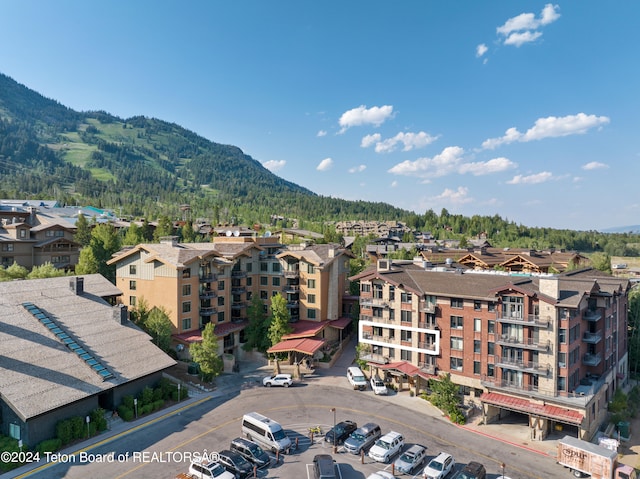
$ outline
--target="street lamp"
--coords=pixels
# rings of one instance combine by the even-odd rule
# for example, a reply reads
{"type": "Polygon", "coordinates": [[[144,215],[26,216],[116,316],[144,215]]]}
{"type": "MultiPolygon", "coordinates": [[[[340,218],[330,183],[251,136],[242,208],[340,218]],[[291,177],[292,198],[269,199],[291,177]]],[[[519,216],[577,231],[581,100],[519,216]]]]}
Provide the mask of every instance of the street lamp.
{"type": "Polygon", "coordinates": [[[333,414],[333,453],[336,453],[337,449],[336,444],[336,433],[337,435],[336,426],[336,408],[334,407],[329,410],[334,413],[333,414]]]}

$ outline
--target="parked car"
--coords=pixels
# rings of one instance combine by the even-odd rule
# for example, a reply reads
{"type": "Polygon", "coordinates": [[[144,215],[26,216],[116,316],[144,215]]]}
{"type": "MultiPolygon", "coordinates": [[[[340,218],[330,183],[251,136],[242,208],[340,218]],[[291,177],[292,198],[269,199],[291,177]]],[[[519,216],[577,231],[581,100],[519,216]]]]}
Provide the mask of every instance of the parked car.
{"type": "Polygon", "coordinates": [[[218,453],[219,463],[223,465],[227,471],[231,472],[236,478],[242,479],[247,478],[253,475],[253,468],[252,464],[239,454],[230,450],[223,450],[218,453]]]}
{"type": "Polygon", "coordinates": [[[357,424],[355,422],[348,420],[342,421],[336,425],[326,433],[325,438],[326,443],[341,445],[357,428],[357,424]]]}
{"type": "Polygon", "coordinates": [[[374,423],[367,423],[354,431],[344,442],[344,448],[352,454],[360,454],[362,450],[365,450],[373,444],[381,435],[381,431],[380,426],[374,423]]]}
{"type": "Polygon", "coordinates": [[[239,437],[232,440],[230,444],[230,450],[236,452],[255,465],[259,468],[269,466],[271,462],[271,458],[258,444],[244,438],[239,437]]]}
{"type": "Polygon", "coordinates": [[[275,374],[277,375],[270,376],[263,379],[263,385],[268,387],[275,386],[280,386],[287,387],[291,386],[293,382],[291,374],[275,374]]]}
{"type": "Polygon", "coordinates": [[[354,390],[356,389],[361,390],[365,390],[367,387],[367,383],[366,378],[364,374],[360,368],[353,366],[347,369],[347,377],[354,390]]]}
{"type": "Polygon", "coordinates": [[[394,475],[389,472],[385,471],[377,471],[368,476],[367,479],[398,479],[394,475]]]}
{"type": "Polygon", "coordinates": [[[235,479],[235,475],[228,471],[219,463],[206,461],[207,462],[191,462],[189,469],[189,474],[199,478],[235,479]]]}
{"type": "Polygon", "coordinates": [[[393,431],[386,434],[376,441],[369,451],[367,456],[378,462],[388,463],[395,454],[401,451],[401,450],[404,445],[404,438],[402,434],[393,431]]]}
{"type": "Polygon", "coordinates": [[[372,376],[370,380],[371,389],[373,390],[374,394],[379,395],[386,395],[388,394],[388,390],[386,386],[382,380],[378,377],[376,377],[372,376]]]}
{"type": "Polygon", "coordinates": [[[486,479],[486,471],[485,467],[481,464],[473,461],[468,463],[465,467],[454,476],[454,479],[486,479]]]}
{"type": "Polygon", "coordinates": [[[423,479],[443,479],[452,472],[455,466],[455,460],[450,454],[441,452],[427,464],[423,472],[423,479]]]}
{"type": "Polygon", "coordinates": [[[328,454],[319,454],[314,456],[313,463],[313,475],[314,479],[337,479],[337,476],[335,472],[335,462],[332,456],[328,454]]]}
{"type": "Polygon", "coordinates": [[[409,474],[424,463],[426,459],[426,447],[418,444],[415,444],[408,449],[397,458],[394,463],[395,470],[401,473],[409,474]]]}

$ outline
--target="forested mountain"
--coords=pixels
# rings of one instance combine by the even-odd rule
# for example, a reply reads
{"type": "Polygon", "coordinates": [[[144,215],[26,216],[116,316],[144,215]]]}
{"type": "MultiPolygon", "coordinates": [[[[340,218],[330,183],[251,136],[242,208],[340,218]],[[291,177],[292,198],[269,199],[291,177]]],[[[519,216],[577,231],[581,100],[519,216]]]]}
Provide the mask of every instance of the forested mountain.
{"type": "Polygon", "coordinates": [[[206,218],[214,223],[235,221],[247,225],[268,222],[272,215],[298,219],[300,227],[323,231],[324,222],[344,220],[401,220],[417,231],[431,231],[436,238],[469,239],[484,232],[494,246],[517,246],[541,249],[551,246],[582,251],[603,251],[620,256],[637,252],[638,236],[630,233],[607,235],[593,231],[585,232],[526,227],[499,217],[450,215],[444,208],[439,215],[431,210],[421,213],[405,211],[384,203],[344,200],[321,196],[275,175],[237,147],[215,143],[172,123],[142,116],[122,120],[103,111],[77,112],[39,94],[0,73],[0,198],[53,199],[68,205],[90,205],[113,210],[118,214],[155,220],[161,217],[181,218],[180,204],[189,204],[193,218],[206,218]]]}

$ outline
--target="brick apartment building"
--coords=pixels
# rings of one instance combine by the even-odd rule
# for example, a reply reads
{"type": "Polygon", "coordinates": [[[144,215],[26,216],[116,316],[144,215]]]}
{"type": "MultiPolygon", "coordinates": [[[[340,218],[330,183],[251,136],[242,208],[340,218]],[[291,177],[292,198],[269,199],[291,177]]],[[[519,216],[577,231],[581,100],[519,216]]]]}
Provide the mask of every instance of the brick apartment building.
{"type": "Polygon", "coordinates": [[[615,390],[628,379],[627,346],[627,305],[629,281],[588,269],[555,275],[513,275],[429,267],[425,262],[379,260],[377,264],[351,279],[361,281],[359,341],[368,347],[366,358],[377,373],[409,381],[412,387],[419,389],[427,383],[424,379],[448,372],[467,397],[482,402],[485,421],[498,421],[506,414],[513,413],[529,426],[532,440],[543,440],[553,428],[568,430],[583,438],[591,438],[607,415],[607,406],[615,390]]]}

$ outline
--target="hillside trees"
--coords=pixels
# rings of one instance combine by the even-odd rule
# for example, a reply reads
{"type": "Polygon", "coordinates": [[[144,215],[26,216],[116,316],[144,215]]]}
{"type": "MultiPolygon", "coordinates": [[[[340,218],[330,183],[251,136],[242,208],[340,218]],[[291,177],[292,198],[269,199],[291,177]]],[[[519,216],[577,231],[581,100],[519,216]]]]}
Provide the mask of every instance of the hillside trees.
{"type": "Polygon", "coordinates": [[[111,258],[113,254],[120,250],[121,246],[120,238],[114,226],[110,224],[99,224],[92,229],[90,244],[80,251],[79,263],[76,267],[77,274],[88,274],[99,273],[115,284],[115,266],[111,265],[107,265],[107,261],[111,258]]]}

